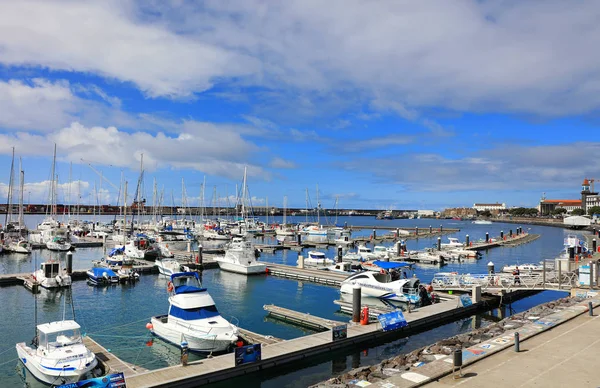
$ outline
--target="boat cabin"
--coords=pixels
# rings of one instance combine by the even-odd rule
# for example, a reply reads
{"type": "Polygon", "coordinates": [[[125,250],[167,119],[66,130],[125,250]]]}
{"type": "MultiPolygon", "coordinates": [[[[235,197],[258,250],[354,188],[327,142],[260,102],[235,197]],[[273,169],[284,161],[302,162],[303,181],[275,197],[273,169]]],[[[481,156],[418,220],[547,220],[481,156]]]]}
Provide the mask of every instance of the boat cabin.
{"type": "Polygon", "coordinates": [[[377,254],[383,254],[383,255],[387,254],[387,248],[384,246],[375,246],[374,249],[374,253],[377,254]]]}
{"type": "Polygon", "coordinates": [[[365,246],[359,246],[357,251],[359,254],[364,253],[372,253],[371,249],[365,246]]]}
{"type": "Polygon", "coordinates": [[[45,278],[53,278],[58,275],[60,274],[60,266],[58,262],[46,262],[41,264],[40,268],[44,274],[45,278]]]}
{"type": "Polygon", "coordinates": [[[181,272],[179,273],[175,273],[171,275],[171,281],[173,285],[173,288],[175,295],[188,293],[201,292],[206,291],[206,288],[202,288],[199,277],[198,273],[194,272],[181,272]]]}
{"type": "Polygon", "coordinates": [[[308,254],[309,258],[313,259],[324,260],[326,259],[326,257],[324,253],[320,252],[310,251],[312,252],[308,252],[308,254]]]}
{"type": "Polygon", "coordinates": [[[38,342],[37,347],[45,349],[49,351],[71,345],[83,343],[80,331],[80,325],[71,320],[53,322],[42,324],[37,326],[38,342]]]}

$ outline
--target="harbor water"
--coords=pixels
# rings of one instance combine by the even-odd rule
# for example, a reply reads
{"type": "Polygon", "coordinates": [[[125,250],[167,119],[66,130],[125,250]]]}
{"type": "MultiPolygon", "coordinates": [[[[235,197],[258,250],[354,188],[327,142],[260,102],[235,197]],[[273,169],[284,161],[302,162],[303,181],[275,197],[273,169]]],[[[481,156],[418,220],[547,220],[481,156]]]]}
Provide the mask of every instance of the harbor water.
{"type": "MultiPolygon", "coordinates": [[[[72,317],[74,310],[76,319],[84,332],[123,360],[148,369],[155,369],[179,363],[179,349],[151,336],[145,326],[151,316],[167,313],[168,306],[165,277],[147,274],[137,284],[105,287],[94,287],[83,281],[74,281],[72,289],[55,292],[44,290],[37,297],[37,322],[42,323],[72,317]]],[[[350,319],[332,302],[340,297],[339,288],[278,278],[266,275],[249,277],[212,269],[203,271],[202,280],[214,299],[221,315],[248,330],[285,339],[295,338],[312,332],[268,318],[262,305],[273,304],[330,319],[344,321],[350,319]]],[[[385,359],[487,323],[484,316],[477,316],[444,325],[425,332],[384,344],[373,344],[367,348],[344,350],[313,358],[302,363],[266,372],[216,385],[224,387],[233,384],[268,387],[304,387],[343,372],[353,367],[372,364],[385,359]]],[[[23,382],[15,349],[16,342],[30,342],[34,335],[36,309],[34,296],[22,286],[0,287],[3,303],[0,313],[3,334],[0,338],[0,378],[4,386],[23,386],[27,383],[34,384],[29,377],[23,382]]],[[[451,263],[445,267],[415,265],[415,273],[425,284],[440,270],[475,274],[487,272],[487,262],[493,261],[498,271],[505,264],[532,263],[556,257],[563,247],[563,239],[571,232],[561,228],[523,225],[525,231],[542,235],[538,240],[515,247],[497,247],[484,252],[482,259],[451,263]]],[[[423,230],[431,227],[457,228],[461,231],[450,235],[464,241],[466,233],[474,241],[484,238],[486,233],[497,237],[502,229],[506,236],[511,229],[515,231],[519,225],[496,223],[489,225],[480,225],[465,221],[421,219],[401,220],[377,220],[372,217],[340,217],[337,224],[353,225],[353,235],[371,235],[372,229],[355,230],[360,226],[418,227],[423,230]]],[[[52,257],[65,260],[63,255],[44,250],[36,250],[32,255],[0,254],[0,274],[32,272],[39,263],[52,257]]],[[[74,269],[86,269],[103,255],[103,248],[81,248],[74,251],[74,269]]],[[[560,292],[546,291],[514,303],[511,307],[517,312],[566,295],[560,292]]],[[[272,254],[262,253],[261,261],[295,265],[299,253],[291,250],[279,250],[272,254]]],[[[408,250],[414,250],[433,246],[438,241],[436,237],[407,241],[408,250]]],[[[25,216],[30,229],[41,220],[40,216],[25,216]]],[[[335,255],[335,246],[322,250],[332,259],[335,255]]],[[[256,242],[273,243],[273,238],[259,238],[256,242]]],[[[288,222],[304,221],[304,217],[297,219],[288,216],[288,222]]],[[[104,216],[105,221],[115,218],[104,216]]]]}

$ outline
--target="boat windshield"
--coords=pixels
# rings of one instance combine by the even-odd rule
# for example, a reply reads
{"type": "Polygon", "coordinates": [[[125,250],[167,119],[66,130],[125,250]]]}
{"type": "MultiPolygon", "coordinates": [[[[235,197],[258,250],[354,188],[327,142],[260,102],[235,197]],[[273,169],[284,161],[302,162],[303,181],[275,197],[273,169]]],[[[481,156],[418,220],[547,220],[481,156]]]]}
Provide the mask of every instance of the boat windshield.
{"type": "Polygon", "coordinates": [[[175,277],[173,280],[174,289],[176,294],[188,293],[204,291],[207,289],[201,287],[201,285],[199,281],[196,277],[192,276],[183,276],[179,277],[175,277]]]}
{"type": "Polygon", "coordinates": [[[171,316],[185,320],[194,320],[210,318],[215,317],[220,315],[215,305],[199,307],[198,308],[184,309],[178,307],[172,304],[169,313],[171,316]]]}
{"type": "Polygon", "coordinates": [[[39,346],[46,348],[50,351],[59,348],[76,344],[82,343],[82,340],[79,329],[72,329],[70,330],[65,330],[57,332],[49,333],[39,333],[39,346]]]}

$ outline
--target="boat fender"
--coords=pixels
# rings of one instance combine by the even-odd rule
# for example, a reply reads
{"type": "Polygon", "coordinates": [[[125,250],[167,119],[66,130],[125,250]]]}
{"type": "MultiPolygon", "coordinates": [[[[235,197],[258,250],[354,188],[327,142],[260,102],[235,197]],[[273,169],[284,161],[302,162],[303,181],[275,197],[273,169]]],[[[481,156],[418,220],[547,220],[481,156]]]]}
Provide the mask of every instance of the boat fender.
{"type": "Polygon", "coordinates": [[[55,280],[56,278],[57,283],[60,285],[62,285],[63,281],[62,277],[60,275],[56,275],[55,280]]]}
{"type": "Polygon", "coordinates": [[[173,283],[170,281],[169,280],[167,287],[168,292],[172,292],[174,288],[173,283]]]}

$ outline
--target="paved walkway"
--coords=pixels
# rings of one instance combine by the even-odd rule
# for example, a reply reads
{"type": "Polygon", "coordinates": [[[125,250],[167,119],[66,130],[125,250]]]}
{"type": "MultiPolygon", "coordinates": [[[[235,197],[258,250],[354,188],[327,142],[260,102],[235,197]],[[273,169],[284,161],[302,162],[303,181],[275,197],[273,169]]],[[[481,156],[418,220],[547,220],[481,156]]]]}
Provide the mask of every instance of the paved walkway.
{"type": "Polygon", "coordinates": [[[455,380],[449,375],[439,380],[425,385],[432,388],[452,386],[471,387],[542,387],[546,388],[555,387],[600,387],[600,367],[598,367],[598,360],[600,341],[600,309],[597,309],[593,318],[585,313],[569,321],[529,339],[521,343],[521,353],[515,353],[511,347],[471,365],[463,369],[463,378],[455,380]]]}

